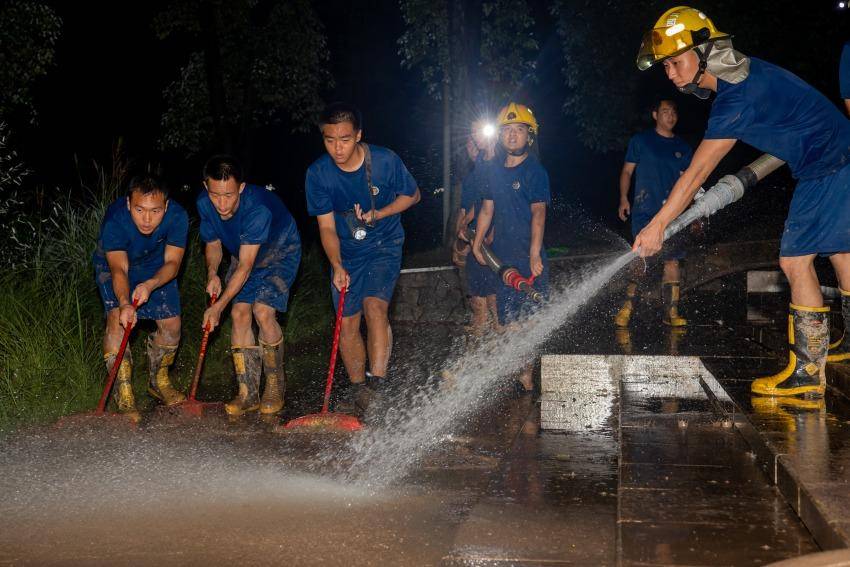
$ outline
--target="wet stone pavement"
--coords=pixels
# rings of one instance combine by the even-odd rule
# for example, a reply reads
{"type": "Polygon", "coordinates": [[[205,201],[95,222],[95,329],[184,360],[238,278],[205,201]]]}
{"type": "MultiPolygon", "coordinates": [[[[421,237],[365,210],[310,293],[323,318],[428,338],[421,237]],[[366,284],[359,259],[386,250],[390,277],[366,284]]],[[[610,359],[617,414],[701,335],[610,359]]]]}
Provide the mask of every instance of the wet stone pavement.
{"type": "MultiPolygon", "coordinates": [[[[273,433],[274,424],[251,417],[232,422],[215,412],[200,420],[160,411],[135,430],[121,425],[36,429],[0,440],[0,564],[125,565],[190,565],[230,563],[272,565],[759,565],[816,551],[819,547],[761,466],[762,461],[739,430],[731,402],[719,402],[683,368],[682,376],[627,373],[605,387],[580,426],[541,430],[541,402],[499,383],[490,396],[475,401],[480,407],[441,438],[403,478],[387,487],[354,481],[345,471],[354,456],[345,436],[273,433]]],[[[778,365],[773,351],[721,296],[695,296],[684,302],[694,322],[683,335],[664,330],[651,303],[639,309],[629,336],[615,332],[610,320],[617,295],[606,294],[594,301],[545,345],[542,354],[656,355],[701,356],[707,368],[728,370],[719,382],[739,380],[741,392],[751,369],[778,365]]],[[[393,376],[429,377],[434,362],[456,352],[459,328],[444,325],[397,327],[393,376]]],[[[813,433],[785,450],[785,455],[825,455],[846,450],[837,429],[826,440],[821,432],[831,421],[825,417],[804,429],[813,433]]],[[[844,460],[802,460],[828,484],[830,471],[843,471],[844,460]]],[[[791,425],[781,414],[770,423],[791,425]]],[[[793,420],[798,432],[805,420],[793,420]]]]}

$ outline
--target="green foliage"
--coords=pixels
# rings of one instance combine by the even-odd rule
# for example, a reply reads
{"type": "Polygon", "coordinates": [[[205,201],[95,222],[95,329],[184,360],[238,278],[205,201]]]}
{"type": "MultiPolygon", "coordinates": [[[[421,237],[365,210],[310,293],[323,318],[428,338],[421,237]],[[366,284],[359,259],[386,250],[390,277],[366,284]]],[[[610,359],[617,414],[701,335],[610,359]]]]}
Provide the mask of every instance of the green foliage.
{"type": "Polygon", "coordinates": [[[532,32],[535,23],[527,0],[493,0],[489,2],[432,2],[420,0],[401,0],[400,5],[406,29],[398,41],[399,51],[403,66],[408,69],[419,68],[428,93],[438,100],[442,97],[442,82],[447,81],[453,85],[453,97],[459,98],[458,88],[467,91],[461,84],[468,78],[469,66],[477,66],[481,71],[485,85],[473,85],[473,88],[485,87],[492,97],[505,98],[515,91],[521,80],[533,74],[539,46],[532,32]],[[479,37],[481,42],[470,44],[468,37],[479,37]],[[454,28],[450,30],[450,21],[454,22],[454,28]]]}
{"type": "Polygon", "coordinates": [[[34,119],[35,115],[31,90],[35,81],[46,74],[53,62],[56,44],[61,34],[62,21],[50,7],[39,2],[24,0],[6,0],[0,4],[0,83],[0,116],[8,116],[14,111],[22,111],[34,119]]]}
{"type": "Polygon", "coordinates": [[[162,147],[186,150],[190,155],[202,151],[216,132],[227,132],[230,139],[218,142],[242,145],[253,130],[264,125],[285,122],[298,132],[311,127],[322,106],[321,92],[333,84],[327,65],[329,57],[324,29],[309,0],[259,2],[255,0],[223,1],[182,0],[172,3],[154,21],[154,29],[160,39],[165,40],[173,36],[187,36],[205,48],[191,53],[176,78],[164,91],[166,108],[162,116],[162,147]]]}

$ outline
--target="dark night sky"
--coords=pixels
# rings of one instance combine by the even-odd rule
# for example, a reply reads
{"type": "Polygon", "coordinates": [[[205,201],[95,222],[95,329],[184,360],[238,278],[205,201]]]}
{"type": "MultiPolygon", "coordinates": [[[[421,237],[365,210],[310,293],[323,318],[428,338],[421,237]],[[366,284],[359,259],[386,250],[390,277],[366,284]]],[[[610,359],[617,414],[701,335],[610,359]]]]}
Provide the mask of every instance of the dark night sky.
{"type": "MultiPolygon", "coordinates": [[[[151,162],[163,164],[168,179],[178,184],[194,181],[202,157],[186,160],[181,156],[157,152],[156,142],[162,106],[162,89],[173,77],[189,46],[159,42],[151,33],[150,20],[167,3],[162,0],[117,2],[64,2],[57,0],[50,2],[64,21],[62,37],[57,49],[56,65],[36,89],[39,126],[17,134],[23,143],[25,158],[45,186],[70,185],[78,178],[78,159],[84,174],[92,160],[108,165],[112,148],[120,137],[126,154],[138,165],[151,162]]],[[[430,194],[440,183],[440,106],[423,92],[417,71],[404,71],[399,64],[396,41],[403,29],[397,2],[350,2],[332,0],[316,4],[325,24],[336,86],[325,98],[350,100],[363,109],[366,140],[393,148],[404,159],[423,189],[422,213],[437,214],[440,199],[430,194]]],[[[537,84],[527,86],[522,96],[540,118],[542,161],[549,168],[556,200],[581,201],[592,216],[612,222],[616,200],[616,182],[623,153],[597,156],[582,147],[572,121],[559,110],[564,98],[560,48],[544,3],[535,3],[538,26],[535,31],[541,47],[537,84]]],[[[303,177],[306,166],[323,151],[317,133],[291,135],[284,127],[265,129],[261,148],[255,156],[251,181],[276,184],[290,209],[304,226],[303,177]]],[[[678,95],[681,106],[680,134],[697,144],[710,106],[678,95]]],[[[669,94],[674,93],[659,72],[651,81],[652,89],[669,94]]],[[[834,98],[838,79],[830,77],[817,85],[834,98]]],[[[789,12],[805,2],[762,2],[766,10],[787,4],[789,12]]],[[[822,14],[835,13],[832,1],[812,2],[822,14]]],[[[805,24],[799,31],[789,22],[790,38],[804,39],[809,31],[805,24]]],[[[766,45],[750,53],[770,59],[775,46],[766,45]]],[[[840,44],[836,44],[834,61],[822,61],[824,73],[836,66],[840,44]]],[[[836,14],[833,26],[849,25],[847,14],[836,14]]]]}

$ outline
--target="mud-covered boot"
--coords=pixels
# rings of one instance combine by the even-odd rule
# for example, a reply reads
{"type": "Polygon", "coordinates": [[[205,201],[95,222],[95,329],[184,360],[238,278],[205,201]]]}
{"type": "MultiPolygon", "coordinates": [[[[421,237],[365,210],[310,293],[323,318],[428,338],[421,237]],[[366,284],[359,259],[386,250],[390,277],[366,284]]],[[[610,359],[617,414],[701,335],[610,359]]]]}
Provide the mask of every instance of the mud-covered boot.
{"type": "Polygon", "coordinates": [[[790,396],[803,394],[809,397],[821,397],[825,390],[825,368],[829,337],[828,316],[830,307],[804,307],[791,304],[788,327],[789,353],[789,362],[785,369],[774,375],[757,379],[751,384],[752,393],[771,396],[790,396]]]}
{"type": "Polygon", "coordinates": [[[350,382],[340,393],[334,405],[334,411],[336,412],[354,415],[361,415],[362,409],[368,405],[367,401],[371,394],[365,380],[361,382],[350,382]]]}
{"type": "Polygon", "coordinates": [[[259,383],[262,363],[261,361],[260,348],[256,346],[247,346],[241,347],[233,346],[232,351],[233,360],[239,389],[236,397],[225,405],[225,411],[232,416],[239,416],[258,409],[260,404],[259,395],[259,383]]]}
{"type": "Polygon", "coordinates": [[[629,281],[626,290],[626,299],[614,319],[615,325],[620,328],[625,328],[628,326],[634,307],[637,287],[637,283],[633,281],[629,281]]]}
{"type": "Polygon", "coordinates": [[[676,281],[662,283],[662,294],[664,306],[664,310],[663,323],[673,327],[682,327],[687,325],[687,320],[682,317],[678,314],[678,306],[680,295],[680,283],[676,281]]]}
{"type": "Polygon", "coordinates": [[[261,341],[263,372],[265,376],[265,384],[260,405],[260,413],[269,415],[278,413],[283,409],[285,390],[284,353],[283,336],[276,344],[269,344],[261,341]]]}
{"type": "Polygon", "coordinates": [[[841,311],[844,324],[844,331],[842,336],[836,341],[830,344],[827,358],[827,362],[836,363],[850,360],[850,292],[840,289],[841,295],[841,311]]]}
{"type": "MultiPolygon", "coordinates": [[[[132,358],[130,350],[127,349],[120,364],[112,391],[112,397],[118,412],[125,415],[134,422],[138,422],[141,418],[140,414],[136,408],[132,386],[132,358]]],[[[106,353],[104,358],[108,372],[111,371],[117,356],[117,352],[106,353]]]]}
{"type": "Polygon", "coordinates": [[[168,407],[182,402],[186,399],[185,395],[174,388],[171,383],[168,370],[175,360],[177,346],[168,346],[156,344],[152,336],[149,336],[146,344],[148,357],[150,378],[148,389],[148,393],[168,407]]]}

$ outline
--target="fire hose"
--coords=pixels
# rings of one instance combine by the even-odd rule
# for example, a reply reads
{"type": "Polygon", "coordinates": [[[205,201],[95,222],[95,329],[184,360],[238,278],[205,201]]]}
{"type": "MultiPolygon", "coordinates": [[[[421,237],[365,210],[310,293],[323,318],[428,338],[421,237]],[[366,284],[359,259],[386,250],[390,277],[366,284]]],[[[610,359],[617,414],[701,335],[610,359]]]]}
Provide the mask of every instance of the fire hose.
{"type": "MultiPolygon", "coordinates": [[[[543,298],[541,293],[533,287],[535,276],[523,277],[517,268],[512,266],[506,265],[499,259],[487,245],[482,243],[481,249],[487,266],[495,273],[496,273],[505,285],[515,290],[525,294],[535,302],[540,303],[543,298]]],[[[469,226],[466,230],[467,237],[470,241],[474,241],[475,237],[475,229],[469,226]]]]}
{"type": "Polygon", "coordinates": [[[769,154],[764,154],[734,174],[722,177],[714,186],[707,190],[700,190],[691,207],[685,211],[669,224],[664,233],[664,241],[699,218],[708,217],[743,197],[745,190],[752,187],[766,176],[782,166],[785,162],[769,154]]]}

